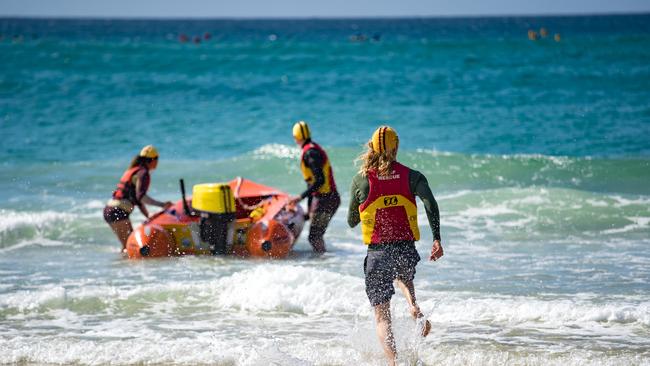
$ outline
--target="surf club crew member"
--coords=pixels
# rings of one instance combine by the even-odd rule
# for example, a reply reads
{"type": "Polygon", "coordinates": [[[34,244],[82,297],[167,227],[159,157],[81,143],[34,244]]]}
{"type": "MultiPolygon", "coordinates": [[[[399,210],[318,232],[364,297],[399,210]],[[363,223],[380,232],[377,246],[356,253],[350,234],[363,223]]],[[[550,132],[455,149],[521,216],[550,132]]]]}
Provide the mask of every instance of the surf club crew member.
{"type": "Polygon", "coordinates": [[[167,208],[173,204],[170,202],[160,202],[148,196],[147,193],[150,183],[150,172],[156,169],[158,162],[159,155],[155,147],[151,145],[146,145],[132,161],[129,167],[122,176],[111,198],[105,207],[103,212],[104,218],[118,238],[122,244],[122,250],[126,250],[126,244],[128,237],[133,230],[129,216],[136,206],[137,206],[145,217],[149,218],[149,213],[144,204],[167,208]]]}
{"type": "Polygon", "coordinates": [[[362,240],[367,246],[367,254],[364,263],[366,293],[375,312],[377,335],[391,366],[395,364],[397,353],[391,325],[390,300],[394,292],[394,279],[405,296],[409,306],[411,315],[415,320],[422,337],[428,335],[431,325],[424,317],[417,303],[413,281],[420,258],[415,246],[420,237],[417,218],[416,196],[422,199],[434,239],[429,259],[435,261],[444,255],[440,235],[439,212],[438,206],[424,175],[397,162],[396,157],[399,144],[398,134],[391,127],[383,126],[376,130],[368,144],[368,150],[358,158],[362,165],[351,184],[351,197],[347,219],[350,227],[354,227],[361,222],[362,240]]]}
{"type": "Polygon", "coordinates": [[[340,205],[340,197],[337,191],[332,168],[326,152],[317,144],[312,141],[310,130],[306,122],[300,121],[293,126],[293,136],[296,143],[302,150],[300,160],[301,171],[308,188],[298,197],[291,200],[291,204],[295,204],[308,197],[308,210],[311,221],[308,239],[315,253],[322,253],[326,251],[324,236],[329,223],[340,205]]]}

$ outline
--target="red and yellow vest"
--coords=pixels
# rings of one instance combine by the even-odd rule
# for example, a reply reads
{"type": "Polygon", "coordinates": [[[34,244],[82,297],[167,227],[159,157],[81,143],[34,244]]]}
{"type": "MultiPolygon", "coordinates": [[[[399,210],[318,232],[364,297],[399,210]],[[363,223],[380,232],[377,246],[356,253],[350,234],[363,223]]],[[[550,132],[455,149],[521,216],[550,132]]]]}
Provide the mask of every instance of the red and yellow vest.
{"type": "MultiPolygon", "coordinates": [[[[125,199],[130,201],[134,204],[140,204],[136,196],[137,194],[135,185],[133,182],[133,177],[143,168],[148,176],[147,168],[140,166],[136,166],[125,171],[118,184],[116,189],[113,193],[113,199],[125,199]]],[[[149,189],[150,180],[146,177],[141,184],[144,184],[144,190],[145,192],[149,189]]]]}
{"type": "Polygon", "coordinates": [[[404,241],[417,241],[420,237],[417,219],[417,207],[415,197],[411,191],[409,181],[409,175],[410,169],[396,162],[392,162],[393,171],[387,176],[378,176],[375,171],[368,171],[369,191],[367,199],[359,207],[363,241],[366,245],[404,241]]]}
{"type": "Polygon", "coordinates": [[[325,181],[318,191],[313,194],[316,195],[324,195],[336,191],[336,185],[334,180],[333,173],[328,156],[324,150],[317,144],[311,141],[303,145],[300,159],[301,165],[301,169],[304,179],[308,185],[313,185],[315,182],[315,177],[311,169],[307,167],[304,161],[305,153],[310,149],[315,149],[319,151],[323,157],[324,161],[322,169],[323,171],[325,181]]]}

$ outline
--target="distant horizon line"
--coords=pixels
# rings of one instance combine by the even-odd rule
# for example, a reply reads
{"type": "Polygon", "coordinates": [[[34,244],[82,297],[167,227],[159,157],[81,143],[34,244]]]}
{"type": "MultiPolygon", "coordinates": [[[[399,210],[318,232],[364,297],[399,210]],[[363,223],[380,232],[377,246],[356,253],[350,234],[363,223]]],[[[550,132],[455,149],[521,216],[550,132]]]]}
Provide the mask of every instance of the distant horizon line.
{"type": "Polygon", "coordinates": [[[5,20],[11,19],[14,20],[116,20],[135,21],[148,20],[171,21],[194,20],[200,21],[219,20],[242,21],[267,20],[369,20],[432,19],[493,18],[511,18],[544,17],[550,18],[573,17],[626,16],[637,16],[650,15],[650,11],[642,11],[638,12],[630,11],[623,11],[621,12],[592,12],[578,13],[574,12],[560,13],[526,13],[504,14],[459,14],[437,15],[396,15],[398,16],[384,15],[346,16],[284,16],[280,17],[270,16],[218,16],[213,17],[199,16],[109,16],[83,15],[0,15],[0,19],[5,20]]]}

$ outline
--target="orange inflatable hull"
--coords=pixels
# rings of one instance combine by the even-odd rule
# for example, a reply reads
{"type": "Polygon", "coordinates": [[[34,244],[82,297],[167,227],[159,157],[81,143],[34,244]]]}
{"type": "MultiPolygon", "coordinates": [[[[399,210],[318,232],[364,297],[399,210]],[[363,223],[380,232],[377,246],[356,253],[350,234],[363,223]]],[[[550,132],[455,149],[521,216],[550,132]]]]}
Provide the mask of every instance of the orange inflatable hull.
{"type": "MultiPolygon", "coordinates": [[[[270,187],[264,186],[242,178],[238,178],[228,183],[235,195],[236,209],[236,218],[232,235],[232,247],[228,248],[227,254],[243,256],[283,258],[291,251],[304,225],[304,213],[300,205],[289,206],[289,196],[285,193],[270,187]]],[[[200,220],[198,216],[186,213],[184,209],[183,201],[179,200],[171,207],[154,215],[132,232],[127,241],[126,251],[129,258],[133,259],[191,255],[213,255],[213,250],[209,244],[201,241],[199,224],[200,220]]],[[[186,203],[191,207],[191,197],[186,203]]]]}

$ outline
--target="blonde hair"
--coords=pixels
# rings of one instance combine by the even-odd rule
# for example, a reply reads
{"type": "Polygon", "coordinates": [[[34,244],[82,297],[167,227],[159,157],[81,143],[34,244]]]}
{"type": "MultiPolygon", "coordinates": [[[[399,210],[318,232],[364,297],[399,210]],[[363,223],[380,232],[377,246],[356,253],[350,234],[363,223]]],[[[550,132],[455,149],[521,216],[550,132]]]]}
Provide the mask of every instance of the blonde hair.
{"type": "Polygon", "coordinates": [[[397,149],[395,149],[378,153],[373,150],[372,139],[367,144],[367,150],[357,157],[356,162],[361,162],[361,166],[358,173],[365,177],[368,173],[368,171],[373,170],[380,176],[390,175],[391,171],[392,162],[396,161],[397,149]]]}

